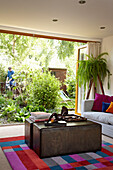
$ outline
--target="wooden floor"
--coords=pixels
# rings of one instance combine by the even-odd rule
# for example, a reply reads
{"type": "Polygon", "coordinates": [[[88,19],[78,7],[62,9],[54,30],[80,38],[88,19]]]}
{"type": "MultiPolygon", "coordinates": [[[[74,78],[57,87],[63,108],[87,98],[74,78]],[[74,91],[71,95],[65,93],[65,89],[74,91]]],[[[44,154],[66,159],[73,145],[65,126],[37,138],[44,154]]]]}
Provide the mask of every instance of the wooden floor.
{"type": "Polygon", "coordinates": [[[0,149],[0,170],[12,170],[12,169],[8,161],[3,152],[1,146],[0,149]]]}
{"type": "Polygon", "coordinates": [[[102,135],[102,140],[104,140],[105,141],[113,144],[113,138],[108,137],[104,135],[102,135]]]}

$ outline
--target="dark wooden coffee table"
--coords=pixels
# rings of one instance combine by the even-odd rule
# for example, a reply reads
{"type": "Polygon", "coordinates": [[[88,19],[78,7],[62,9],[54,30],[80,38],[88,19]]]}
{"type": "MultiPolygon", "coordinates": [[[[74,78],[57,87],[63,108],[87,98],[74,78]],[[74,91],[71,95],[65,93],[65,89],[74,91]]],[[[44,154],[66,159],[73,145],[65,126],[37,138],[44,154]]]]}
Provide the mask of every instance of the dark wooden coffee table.
{"type": "Polygon", "coordinates": [[[44,122],[37,123],[33,123],[33,146],[32,144],[33,149],[41,158],[55,156],[59,155],[72,154],[84,152],[96,152],[97,150],[101,150],[101,140],[102,142],[101,135],[101,125],[87,120],[88,121],[76,122],[66,123],[68,124],[64,127],[60,127],[46,126],[45,127],[44,122]]]}
{"type": "Polygon", "coordinates": [[[33,121],[29,120],[31,119],[26,119],[25,122],[25,141],[28,146],[32,149],[33,147],[33,121]]]}

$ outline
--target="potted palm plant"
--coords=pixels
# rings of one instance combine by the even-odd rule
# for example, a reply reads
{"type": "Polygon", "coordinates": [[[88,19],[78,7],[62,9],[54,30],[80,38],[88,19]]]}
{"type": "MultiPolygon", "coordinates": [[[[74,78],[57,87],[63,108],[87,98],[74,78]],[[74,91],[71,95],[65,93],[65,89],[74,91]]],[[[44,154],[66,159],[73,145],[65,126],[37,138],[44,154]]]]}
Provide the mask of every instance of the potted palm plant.
{"type": "Polygon", "coordinates": [[[105,55],[109,55],[107,54],[109,53],[105,52],[100,54],[96,57],[95,57],[92,55],[87,55],[88,59],[86,60],[84,60],[78,61],[79,65],[77,72],[77,76],[76,77],[79,87],[81,87],[83,84],[85,89],[86,88],[86,84],[88,84],[91,89],[92,82],[93,82],[96,89],[97,85],[97,80],[99,80],[101,84],[102,87],[102,84],[106,76],[108,76],[108,89],[110,88],[110,84],[109,81],[111,73],[110,72],[107,65],[107,60],[104,58],[102,57],[105,55]]]}

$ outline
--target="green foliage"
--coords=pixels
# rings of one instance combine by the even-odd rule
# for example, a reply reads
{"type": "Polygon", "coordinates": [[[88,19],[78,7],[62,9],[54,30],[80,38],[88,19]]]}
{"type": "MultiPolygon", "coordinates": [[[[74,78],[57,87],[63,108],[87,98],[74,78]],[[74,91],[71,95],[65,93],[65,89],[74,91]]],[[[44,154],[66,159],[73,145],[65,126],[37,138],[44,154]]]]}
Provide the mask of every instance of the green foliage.
{"type": "Polygon", "coordinates": [[[7,90],[6,93],[6,97],[9,98],[13,98],[13,92],[11,90],[7,90]]]}
{"type": "Polygon", "coordinates": [[[40,106],[41,105],[45,107],[43,108],[50,109],[54,109],[56,106],[58,102],[59,93],[58,93],[60,89],[60,82],[53,76],[48,72],[48,73],[46,72],[42,73],[37,73],[35,76],[34,74],[33,83],[30,84],[28,89],[29,97],[35,104],[40,106]]]}
{"type": "Polygon", "coordinates": [[[64,106],[68,108],[69,109],[70,109],[74,110],[75,106],[75,99],[72,99],[72,101],[62,102],[61,100],[61,103],[59,105],[59,114],[61,111],[62,106],[64,106]]]}
{"type": "Polygon", "coordinates": [[[15,115],[14,121],[23,122],[25,121],[25,119],[29,118],[30,114],[26,107],[20,108],[17,107],[18,110],[15,115]]]}
{"type": "Polygon", "coordinates": [[[40,41],[39,39],[42,50],[40,54],[40,57],[42,65],[47,71],[49,64],[49,63],[54,53],[54,40],[50,39],[40,39],[40,41]]]}
{"type": "Polygon", "coordinates": [[[18,121],[22,122],[27,118],[30,116],[30,112],[41,111],[48,111],[45,109],[53,109],[57,106],[59,99],[59,93],[58,93],[60,89],[60,82],[53,76],[50,75],[52,74],[45,72],[45,73],[34,71],[32,75],[32,71],[29,71],[29,69],[26,75],[26,71],[23,72],[22,70],[21,75],[15,75],[15,78],[18,84],[17,87],[18,89],[21,88],[19,96],[16,97],[15,100],[12,98],[12,91],[7,91],[7,94],[4,96],[0,96],[0,111],[1,113],[0,118],[6,118],[4,119],[8,122],[13,121],[18,121]]]}
{"type": "MultiPolygon", "coordinates": [[[[38,67],[42,67],[47,71],[50,61],[52,57],[56,56],[65,63],[65,66],[70,69],[75,69],[75,46],[79,46],[80,43],[65,41],[61,41],[45,39],[32,37],[0,33],[0,48],[1,52],[0,57],[5,58],[8,62],[8,67],[10,62],[15,72],[13,79],[14,78],[16,82],[16,86],[12,89],[19,91],[19,96],[15,98],[17,100],[12,100],[13,96],[12,92],[8,91],[5,97],[0,96],[0,102],[1,100],[0,109],[3,117],[5,115],[8,121],[10,120],[19,121],[24,121],[25,117],[29,116],[29,111],[46,111],[46,109],[54,109],[57,105],[59,101],[59,95],[58,93],[60,89],[60,85],[59,81],[55,79],[55,77],[50,75],[50,73],[40,73],[40,70],[34,70],[38,67]],[[26,66],[22,66],[25,62],[26,66]],[[9,113],[6,113],[6,109],[7,111],[9,113]],[[23,108],[20,107],[25,107],[23,108]]],[[[75,79],[71,74],[70,78],[68,77],[66,82],[68,86],[67,89],[70,96],[74,96],[75,90],[75,79]]],[[[5,82],[6,78],[6,74],[5,69],[1,65],[0,70],[0,76],[5,82]]]]}
{"type": "Polygon", "coordinates": [[[11,100],[13,99],[9,99],[3,96],[0,96],[0,114],[1,112],[0,117],[1,118],[5,117],[6,120],[9,121],[9,119],[12,120],[14,119],[14,115],[16,107],[15,106],[13,101],[11,100]]]}
{"type": "Polygon", "coordinates": [[[0,65],[0,82],[5,82],[6,80],[7,74],[5,70],[5,68],[1,63],[0,65]]]}
{"type": "Polygon", "coordinates": [[[76,78],[74,72],[72,70],[68,70],[68,74],[67,72],[65,83],[67,88],[66,90],[68,93],[69,97],[75,97],[75,92],[76,82],[76,78]]]}
{"type": "Polygon", "coordinates": [[[20,106],[16,104],[15,100],[9,99],[3,96],[0,96],[0,117],[4,123],[11,122],[11,121],[16,122],[14,121],[22,122],[27,118],[31,115],[30,114],[27,108],[26,107],[22,108],[18,107],[20,106]]]}
{"type": "Polygon", "coordinates": [[[58,56],[60,60],[66,61],[64,60],[67,58],[71,58],[69,57],[74,56],[75,48],[76,48],[81,45],[84,45],[84,43],[73,42],[69,41],[58,40],[56,47],[58,56]]]}
{"type": "Polygon", "coordinates": [[[1,110],[3,106],[4,107],[5,102],[6,104],[6,99],[2,96],[0,94],[0,108],[1,110]]]}
{"type": "Polygon", "coordinates": [[[16,107],[12,102],[12,105],[7,105],[7,108],[6,106],[3,112],[2,111],[2,116],[6,116],[8,122],[9,120],[12,121],[13,121],[15,116],[16,107]]]}
{"type": "Polygon", "coordinates": [[[32,51],[37,39],[32,37],[24,36],[10,34],[0,33],[0,42],[1,40],[0,48],[3,53],[8,57],[9,61],[11,60],[14,63],[16,63],[20,65],[23,61],[29,54],[29,53],[32,54],[32,51]]]}
{"type": "Polygon", "coordinates": [[[110,75],[111,75],[109,70],[107,66],[107,61],[104,57],[103,59],[102,56],[107,55],[109,54],[106,52],[103,53],[96,57],[87,55],[88,56],[88,60],[85,60],[79,61],[79,65],[77,73],[77,77],[76,78],[78,82],[78,84],[81,88],[81,85],[84,85],[86,88],[86,83],[90,84],[89,83],[92,78],[95,85],[96,87],[97,85],[97,80],[99,75],[100,80],[103,82],[106,76],[108,76],[108,89],[109,87],[109,81],[110,75]]]}
{"type": "Polygon", "coordinates": [[[71,57],[69,56],[74,55],[74,42],[68,41],[59,41],[58,44],[60,45],[57,46],[58,54],[59,58],[62,60],[63,58],[63,60],[67,57],[71,57]]]}
{"type": "Polygon", "coordinates": [[[22,63],[29,59],[30,62],[34,62],[35,60],[35,64],[36,62],[38,66],[42,65],[42,67],[47,67],[52,56],[54,52],[53,53],[54,46],[53,44],[54,40],[48,39],[39,38],[26,36],[16,35],[10,34],[0,33],[0,42],[1,58],[2,56],[6,58],[7,58],[8,62],[10,61],[12,66],[12,64],[18,66],[22,65],[22,63]]]}
{"type": "Polygon", "coordinates": [[[67,86],[67,90],[69,97],[75,97],[75,87],[76,87],[75,83],[75,79],[70,78],[67,83],[68,85],[67,86]]]}
{"type": "Polygon", "coordinates": [[[23,95],[18,95],[15,100],[15,104],[21,107],[27,106],[26,95],[22,94],[23,95]]]}
{"type": "Polygon", "coordinates": [[[40,111],[46,112],[46,108],[45,110],[44,106],[35,104],[36,103],[30,103],[32,104],[28,104],[26,108],[28,110],[31,112],[35,112],[40,111]]]}
{"type": "MultiPolygon", "coordinates": [[[[0,96],[0,109],[1,115],[0,113],[0,118],[6,118],[4,119],[8,122],[13,121],[17,121],[22,122],[27,118],[30,116],[30,112],[39,111],[46,111],[46,109],[54,109],[58,103],[59,99],[59,95],[60,85],[59,81],[53,76],[50,75],[52,74],[45,72],[46,73],[38,72],[34,72],[34,75],[32,75],[32,79],[26,83],[30,82],[29,83],[29,85],[24,87],[26,88],[25,93],[20,94],[14,101],[11,96],[10,91],[8,91],[7,95],[3,96],[0,96]],[[10,97],[12,98],[7,98],[10,97]],[[22,105],[22,109],[21,107],[22,105]],[[26,107],[23,107],[24,106],[26,107]]],[[[23,81],[25,80],[27,81],[24,76],[22,77],[24,77],[23,81]]]]}
{"type": "Polygon", "coordinates": [[[16,85],[13,89],[18,91],[19,95],[20,96],[16,99],[22,103],[26,102],[25,101],[26,93],[26,87],[28,86],[29,82],[31,82],[33,74],[32,70],[27,66],[26,65],[24,66],[19,67],[17,71],[15,73],[13,77],[15,79],[16,85]]]}

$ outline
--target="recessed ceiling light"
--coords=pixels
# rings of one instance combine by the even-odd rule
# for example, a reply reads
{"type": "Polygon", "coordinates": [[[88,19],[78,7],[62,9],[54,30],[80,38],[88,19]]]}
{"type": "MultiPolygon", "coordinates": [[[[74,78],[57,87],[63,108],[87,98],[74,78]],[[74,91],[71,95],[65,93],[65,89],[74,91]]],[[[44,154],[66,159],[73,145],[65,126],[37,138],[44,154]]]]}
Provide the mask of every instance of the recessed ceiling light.
{"type": "Polygon", "coordinates": [[[79,0],[80,5],[81,4],[85,4],[87,2],[84,0],[79,0]]]}
{"type": "Polygon", "coordinates": [[[105,26],[101,26],[100,29],[105,29],[105,26]]]}
{"type": "Polygon", "coordinates": [[[59,20],[55,18],[51,21],[56,22],[59,20]]]}

